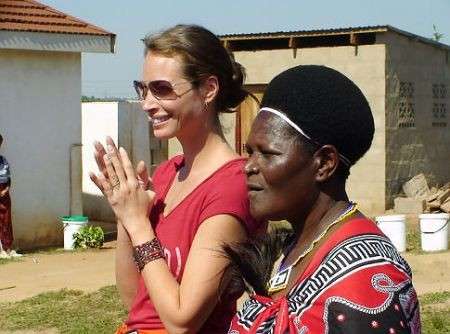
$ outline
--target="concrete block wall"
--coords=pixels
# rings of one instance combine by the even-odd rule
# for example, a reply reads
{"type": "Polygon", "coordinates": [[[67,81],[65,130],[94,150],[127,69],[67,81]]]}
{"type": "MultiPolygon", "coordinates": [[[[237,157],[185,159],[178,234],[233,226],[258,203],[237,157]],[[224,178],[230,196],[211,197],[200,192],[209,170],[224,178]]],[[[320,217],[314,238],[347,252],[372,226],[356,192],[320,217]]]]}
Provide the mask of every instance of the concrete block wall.
{"type": "Polygon", "coordinates": [[[298,49],[295,57],[293,50],[267,50],[254,52],[248,51],[235,52],[236,60],[246,68],[247,74],[247,84],[266,84],[276,75],[284,70],[300,64],[311,64],[324,65],[336,69],[354,81],[362,91],[368,100],[374,116],[376,130],[372,146],[368,153],[352,168],[350,177],[347,184],[347,190],[351,199],[359,203],[361,210],[368,215],[373,216],[384,213],[385,207],[385,128],[385,45],[368,45],[364,46],[322,47],[306,49],[298,49]]]}
{"type": "Polygon", "coordinates": [[[402,184],[419,173],[424,173],[430,185],[441,184],[450,181],[450,168],[448,163],[450,156],[450,64],[448,60],[448,51],[443,50],[394,33],[387,33],[378,37],[379,41],[387,44],[386,59],[386,208],[392,208],[394,199],[401,191],[402,184]],[[414,89],[413,97],[409,100],[414,104],[415,114],[415,126],[410,128],[398,128],[398,104],[402,99],[399,95],[400,82],[412,82],[414,89]],[[441,103],[445,103],[447,107],[446,127],[433,127],[433,104],[435,100],[432,93],[432,84],[444,84],[447,89],[447,97],[438,101],[441,103]]]}

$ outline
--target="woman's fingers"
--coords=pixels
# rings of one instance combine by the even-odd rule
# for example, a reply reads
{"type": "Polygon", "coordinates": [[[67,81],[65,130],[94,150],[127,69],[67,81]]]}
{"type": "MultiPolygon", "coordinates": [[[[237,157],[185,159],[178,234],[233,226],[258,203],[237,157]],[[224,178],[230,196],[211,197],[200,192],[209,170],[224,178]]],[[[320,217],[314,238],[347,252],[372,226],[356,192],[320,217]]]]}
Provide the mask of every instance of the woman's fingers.
{"type": "MultiPolygon", "coordinates": [[[[110,144],[108,144],[107,147],[107,152],[108,150],[107,157],[110,159],[105,159],[105,164],[107,160],[111,164],[109,169],[107,164],[106,164],[108,173],[110,173],[110,169],[113,168],[114,173],[117,177],[119,182],[123,185],[127,180],[123,165],[116,148],[110,144]]],[[[111,175],[110,178],[111,180],[111,175]]]]}
{"type": "Polygon", "coordinates": [[[103,193],[104,191],[102,184],[101,184],[99,179],[98,178],[93,172],[89,172],[89,176],[93,183],[97,186],[99,190],[103,193]]]}
{"type": "Polygon", "coordinates": [[[106,153],[106,151],[104,147],[100,142],[96,141],[94,143],[94,149],[95,149],[94,153],[94,157],[98,167],[99,171],[102,173],[106,176],[106,166],[105,166],[103,158],[106,153]]]}
{"type": "MultiPolygon", "coordinates": [[[[137,178],[134,168],[126,152],[123,148],[117,149],[115,143],[109,135],[106,139],[106,152],[103,145],[97,141],[94,143],[95,151],[94,155],[104,180],[110,186],[111,190],[119,189],[121,185],[128,184],[131,189],[137,188],[141,183],[137,178]]],[[[141,162],[137,169],[137,175],[141,174],[140,179],[145,180],[145,183],[143,187],[144,191],[148,189],[149,179],[147,170],[145,163],[141,162]]],[[[92,180],[99,188],[104,187],[98,176],[90,175],[92,180]]]]}
{"type": "Polygon", "coordinates": [[[140,161],[137,166],[136,169],[137,178],[140,186],[145,190],[148,190],[152,188],[151,179],[149,176],[147,167],[144,161],[140,161]]]}
{"type": "Polygon", "coordinates": [[[107,197],[110,202],[113,194],[113,187],[109,181],[105,178],[104,174],[100,173],[96,176],[97,180],[101,186],[103,190],[103,194],[107,197]]]}
{"type": "Polygon", "coordinates": [[[106,136],[106,144],[108,145],[112,145],[110,146],[116,147],[115,143],[114,142],[114,141],[111,136],[106,136]]]}
{"type": "Polygon", "coordinates": [[[123,170],[124,168],[125,175],[131,188],[137,188],[138,186],[138,181],[137,181],[133,166],[127,154],[126,150],[121,147],[120,146],[119,151],[120,157],[122,162],[123,170]]]}
{"type": "Polygon", "coordinates": [[[111,156],[110,154],[106,154],[103,159],[105,164],[106,171],[108,175],[108,180],[105,179],[109,185],[110,185],[113,190],[115,189],[119,189],[120,187],[120,182],[119,178],[116,173],[111,160],[111,156]]]}

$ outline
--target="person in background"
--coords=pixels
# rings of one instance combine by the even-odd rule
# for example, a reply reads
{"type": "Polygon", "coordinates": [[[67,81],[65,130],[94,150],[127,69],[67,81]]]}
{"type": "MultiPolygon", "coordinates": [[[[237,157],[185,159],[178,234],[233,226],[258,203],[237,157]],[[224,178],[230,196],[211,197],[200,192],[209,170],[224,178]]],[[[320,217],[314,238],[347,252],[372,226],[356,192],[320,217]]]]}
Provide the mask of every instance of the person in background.
{"type": "Polygon", "coordinates": [[[250,296],[233,320],[228,334],[246,333],[270,334],[302,333],[420,333],[420,318],[417,296],[412,284],[412,276],[410,268],[391,243],[371,220],[358,210],[358,205],[348,198],[345,187],[350,168],[364,155],[371,145],[374,133],[374,121],[368,102],[358,87],[341,73],[324,66],[305,65],[292,68],[276,76],[266,88],[260,111],[253,124],[247,143],[248,161],[245,167],[251,214],[258,220],[288,220],[293,231],[277,230],[263,238],[225,246],[225,251],[232,262],[230,269],[237,285],[247,286],[250,296]]]}
{"type": "Polygon", "coordinates": [[[227,288],[218,290],[225,279],[223,272],[229,262],[221,254],[221,246],[225,243],[244,240],[258,229],[258,224],[250,216],[244,170],[245,159],[239,156],[225,141],[219,120],[219,113],[233,112],[248,94],[243,87],[244,71],[233,59],[214,34],[202,27],[191,25],[178,25],[160,33],[144,38],[145,56],[142,81],[135,81],[134,85],[143,110],[152,126],[155,137],[161,139],[178,138],[184,152],[161,164],[154,173],[150,182],[145,164],[141,161],[134,169],[124,148],[117,148],[109,137],[106,149],[97,141],[95,155],[100,171],[97,175],[91,173],[91,179],[105,195],[117,217],[118,225],[116,268],[117,286],[123,301],[129,310],[128,319],[116,333],[226,333],[236,308],[236,300],[242,292],[230,295],[227,288]]]}
{"type": "MultiPolygon", "coordinates": [[[[18,257],[23,256],[12,249],[13,240],[13,232],[11,214],[11,199],[10,194],[11,180],[10,165],[4,156],[0,154],[0,258],[18,257]]],[[[3,138],[0,134],[0,149],[3,142],[3,138]]]]}

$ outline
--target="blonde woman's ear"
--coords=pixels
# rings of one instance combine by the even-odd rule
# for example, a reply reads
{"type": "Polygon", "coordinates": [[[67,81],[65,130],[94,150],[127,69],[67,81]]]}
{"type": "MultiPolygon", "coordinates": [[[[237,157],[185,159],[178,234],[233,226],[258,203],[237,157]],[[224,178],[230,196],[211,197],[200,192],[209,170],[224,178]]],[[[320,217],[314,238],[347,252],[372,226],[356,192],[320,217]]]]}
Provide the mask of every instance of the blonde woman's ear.
{"type": "Polygon", "coordinates": [[[212,103],[218,94],[220,88],[218,78],[215,76],[211,75],[204,81],[203,86],[204,95],[205,103],[208,104],[212,103]]]}

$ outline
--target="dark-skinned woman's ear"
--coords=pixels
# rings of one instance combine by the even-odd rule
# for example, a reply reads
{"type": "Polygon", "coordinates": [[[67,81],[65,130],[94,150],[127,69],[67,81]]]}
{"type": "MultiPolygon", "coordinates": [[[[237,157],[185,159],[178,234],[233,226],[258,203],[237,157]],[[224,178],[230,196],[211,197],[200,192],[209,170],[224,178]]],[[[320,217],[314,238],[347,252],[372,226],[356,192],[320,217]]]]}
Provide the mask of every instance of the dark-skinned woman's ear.
{"type": "Polygon", "coordinates": [[[314,155],[318,164],[316,176],[316,182],[325,182],[331,178],[335,173],[338,167],[339,163],[339,154],[336,148],[332,145],[325,145],[316,151],[314,155]]]}

